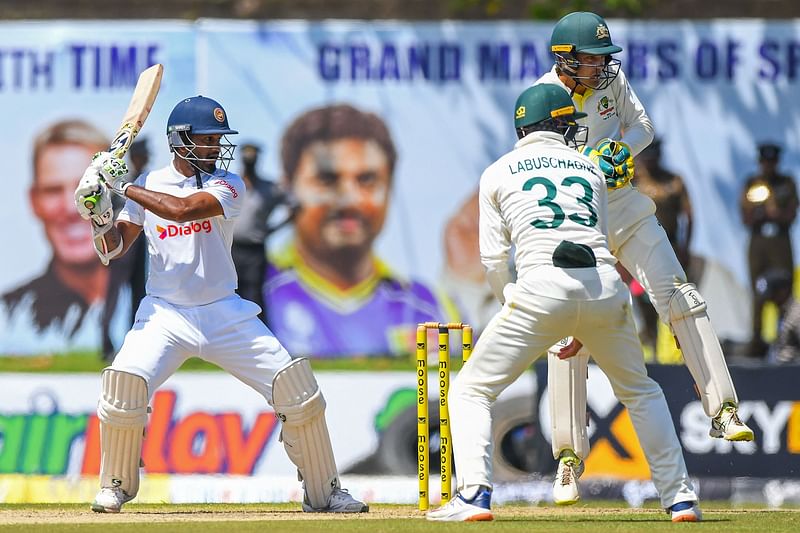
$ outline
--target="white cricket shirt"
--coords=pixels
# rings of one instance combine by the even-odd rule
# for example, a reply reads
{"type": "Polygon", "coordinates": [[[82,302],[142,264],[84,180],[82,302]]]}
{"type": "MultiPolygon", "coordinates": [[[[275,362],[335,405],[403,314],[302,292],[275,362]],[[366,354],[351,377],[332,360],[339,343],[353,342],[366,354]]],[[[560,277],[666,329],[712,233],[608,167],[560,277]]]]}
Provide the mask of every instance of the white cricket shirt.
{"type": "MultiPolygon", "coordinates": [[[[179,223],[162,218],[128,198],[118,218],[142,226],[148,242],[149,262],[149,272],[146,287],[147,294],[163,299],[175,305],[184,306],[204,305],[233,295],[237,285],[237,277],[231,254],[233,227],[242,205],[245,190],[245,186],[240,176],[217,168],[213,175],[202,174],[202,191],[209,193],[218,199],[225,215],[184,223],[179,223]]],[[[134,183],[150,190],[180,197],[186,197],[199,191],[195,176],[187,177],[179,173],[171,163],[164,168],[141,175],[134,183]]]]}
{"type": "Polygon", "coordinates": [[[588,144],[594,148],[603,138],[620,140],[629,145],[634,157],[652,142],[654,135],[654,128],[643,106],[627,81],[624,71],[620,70],[617,76],[606,89],[600,90],[587,89],[583,95],[575,94],[559,79],[555,67],[538,79],[534,84],[547,83],[559,85],[570,93],[578,111],[587,112],[587,117],[578,120],[579,124],[588,126],[588,144]]]}
{"type": "MultiPolygon", "coordinates": [[[[588,126],[588,145],[594,147],[604,138],[609,138],[622,141],[629,145],[634,157],[652,142],[654,135],[654,128],[643,106],[628,82],[624,73],[621,69],[617,76],[608,87],[602,90],[587,89],[583,95],[570,94],[578,110],[587,113],[587,117],[578,120],[579,124],[588,126]]],[[[624,186],[608,192],[609,211],[608,228],[611,250],[616,250],[637,223],[655,213],[655,204],[646,196],[638,192],[629,182],[624,186]]],[[[535,82],[556,84],[571,92],[560,80],[554,67],[535,82]]]]}
{"type": "Polygon", "coordinates": [[[594,270],[590,269],[562,269],[553,266],[553,252],[564,240],[590,247],[595,255],[598,267],[612,267],[617,262],[608,250],[606,232],[607,196],[605,182],[596,166],[586,157],[565,145],[562,135],[552,132],[534,132],[517,142],[514,150],[504,155],[484,171],[480,181],[479,205],[480,209],[480,254],[495,293],[507,282],[508,261],[512,243],[515,247],[515,262],[518,281],[548,277],[554,280],[552,297],[567,297],[567,293],[558,289],[572,277],[567,271],[594,270]]]}

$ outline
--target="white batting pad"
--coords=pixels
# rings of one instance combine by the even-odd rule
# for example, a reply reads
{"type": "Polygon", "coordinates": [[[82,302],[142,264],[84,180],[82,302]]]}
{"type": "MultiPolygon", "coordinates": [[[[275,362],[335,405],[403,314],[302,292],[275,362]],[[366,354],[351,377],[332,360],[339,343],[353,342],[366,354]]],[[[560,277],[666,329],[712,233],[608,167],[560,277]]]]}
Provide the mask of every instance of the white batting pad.
{"type": "Polygon", "coordinates": [[[277,415],[283,422],[281,437],[290,460],[296,465],[304,485],[309,504],[316,509],[327,508],[332,491],[339,486],[338,471],[336,466],[327,426],[324,415],[326,404],[321,391],[312,372],[309,360],[305,358],[294,359],[276,372],[273,382],[273,407],[277,415]]]}
{"type": "Polygon", "coordinates": [[[141,458],[143,435],[147,419],[147,406],[148,398],[147,385],[143,377],[106,367],[102,374],[102,389],[97,411],[100,422],[101,456],[101,465],[100,474],[102,487],[119,487],[127,494],[132,497],[137,494],[139,487],[139,467],[141,458]]]}
{"type": "MultiPolygon", "coordinates": [[[[553,455],[556,460],[564,449],[571,449],[583,461],[589,454],[589,441],[587,431],[586,403],[588,367],[589,356],[584,354],[583,350],[577,355],[565,360],[559,359],[556,354],[565,345],[563,340],[548,351],[548,391],[551,426],[551,442],[553,455]]],[[[568,338],[567,343],[572,340],[568,338]]]]}
{"type": "Polygon", "coordinates": [[[739,402],[718,340],[706,311],[706,303],[694,284],[687,283],[678,287],[671,297],[669,303],[670,324],[675,335],[687,366],[696,384],[706,414],[710,417],[716,416],[725,401],[739,402]]]}

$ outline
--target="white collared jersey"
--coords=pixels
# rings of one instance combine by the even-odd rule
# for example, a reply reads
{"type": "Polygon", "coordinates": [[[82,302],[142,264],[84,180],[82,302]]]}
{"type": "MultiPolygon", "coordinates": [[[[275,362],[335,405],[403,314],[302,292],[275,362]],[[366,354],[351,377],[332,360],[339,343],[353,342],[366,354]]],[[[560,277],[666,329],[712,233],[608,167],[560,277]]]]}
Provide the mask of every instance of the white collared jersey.
{"type": "Polygon", "coordinates": [[[607,196],[605,182],[596,166],[587,158],[565,145],[560,134],[552,132],[536,132],[526,136],[515,145],[515,149],[503,156],[485,170],[480,181],[480,258],[489,271],[502,270],[508,262],[512,243],[515,248],[515,262],[518,280],[534,275],[537,267],[551,267],[541,272],[552,270],[554,250],[564,240],[590,247],[595,255],[598,266],[615,264],[616,260],[608,250],[606,232],[607,196]]]}
{"type": "MultiPolygon", "coordinates": [[[[624,73],[621,69],[617,76],[607,88],[598,91],[587,89],[585,95],[572,94],[572,98],[578,110],[587,113],[587,117],[578,120],[579,124],[588,126],[588,145],[594,147],[604,138],[609,138],[622,141],[629,145],[633,156],[637,155],[652,142],[654,135],[653,126],[643,106],[627,81],[624,73]]],[[[615,254],[635,229],[638,223],[655,213],[655,205],[650,198],[639,192],[629,183],[624,186],[608,192],[609,211],[608,228],[609,245],[615,254]]],[[[552,83],[564,87],[566,91],[571,92],[560,80],[554,67],[534,83],[552,83]]]]}
{"type": "Polygon", "coordinates": [[[547,83],[559,85],[570,93],[578,111],[586,112],[588,116],[578,120],[579,124],[588,126],[588,145],[595,147],[600,140],[607,138],[622,141],[629,145],[634,157],[652,142],[654,135],[654,128],[643,106],[627,81],[624,71],[620,70],[617,76],[608,87],[602,90],[587,89],[584,95],[575,94],[559,79],[555,65],[551,70],[540,77],[534,84],[547,83]]]}
{"type": "MultiPolygon", "coordinates": [[[[149,272],[146,287],[146,294],[164,299],[174,305],[187,306],[205,305],[233,295],[237,285],[237,277],[231,254],[233,227],[241,208],[245,187],[241,177],[217,168],[213,175],[203,174],[201,190],[214,196],[221,204],[224,215],[183,223],[179,223],[162,218],[133,201],[128,199],[118,218],[142,226],[148,243],[149,261],[149,272]]],[[[186,197],[199,191],[195,177],[185,177],[171,165],[142,175],[134,183],[153,191],[164,193],[179,197],[186,197]]]]}

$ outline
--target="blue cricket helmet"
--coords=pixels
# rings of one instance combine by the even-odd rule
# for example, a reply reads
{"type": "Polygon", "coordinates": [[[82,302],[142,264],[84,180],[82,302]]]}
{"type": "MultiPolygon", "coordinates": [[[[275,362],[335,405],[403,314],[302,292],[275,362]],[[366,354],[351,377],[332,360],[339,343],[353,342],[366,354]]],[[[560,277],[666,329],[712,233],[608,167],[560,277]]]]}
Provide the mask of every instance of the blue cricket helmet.
{"type": "MultiPolygon", "coordinates": [[[[167,137],[170,150],[178,157],[188,162],[197,170],[204,173],[211,173],[218,163],[227,172],[236,146],[228,141],[226,135],[239,133],[231,128],[228,123],[227,115],[221,105],[215,100],[201,96],[195,96],[183,100],[176,105],[170,114],[167,123],[167,137]],[[220,135],[220,141],[212,146],[197,145],[191,137],[193,135],[210,135],[220,135]],[[219,147],[218,153],[206,151],[219,147]]],[[[198,185],[201,185],[198,177],[198,185]]]]}
{"type": "Polygon", "coordinates": [[[189,134],[237,134],[238,131],[231,129],[228,123],[227,114],[219,103],[213,99],[202,96],[195,96],[183,100],[174,107],[167,121],[167,134],[174,132],[185,132],[189,134]]]}

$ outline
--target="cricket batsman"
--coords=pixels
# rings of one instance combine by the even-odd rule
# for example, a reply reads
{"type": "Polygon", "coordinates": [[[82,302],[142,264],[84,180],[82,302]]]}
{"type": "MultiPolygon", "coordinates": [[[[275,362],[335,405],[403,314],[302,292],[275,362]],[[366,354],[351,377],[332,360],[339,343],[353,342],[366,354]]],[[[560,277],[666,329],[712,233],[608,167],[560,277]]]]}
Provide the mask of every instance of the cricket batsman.
{"type": "MultiPolygon", "coordinates": [[[[613,43],[605,19],[591,12],[573,12],[556,23],[551,36],[551,50],[555,57],[555,66],[535,83],[557,84],[569,92],[577,108],[587,115],[578,122],[589,127],[588,142],[584,150],[598,165],[604,176],[608,191],[608,236],[610,249],[619,261],[645,288],[662,321],[669,325],[682,351],[685,362],[696,384],[704,410],[711,419],[710,436],[733,441],[752,441],[754,432],[740,420],[737,410],[738,400],[720,345],[706,311],[706,303],[694,284],[689,283],[664,230],[655,217],[655,204],[631,185],[633,158],[652,141],[654,135],[652,123],[613,55],[623,50],[613,43]]],[[[585,424],[572,421],[586,421],[586,381],[588,353],[569,358],[579,352],[583,340],[578,336],[573,340],[568,339],[550,350],[548,361],[548,384],[552,429],[552,448],[559,465],[554,486],[554,499],[557,504],[574,504],[579,498],[576,480],[583,470],[582,461],[590,451],[585,424]]]]}
{"type": "Polygon", "coordinates": [[[610,380],[616,397],[628,408],[663,507],[669,511],[673,521],[698,521],[702,517],[664,395],[658,384],[648,377],[629,305],[630,293],[614,267],[617,261],[608,249],[606,235],[607,201],[606,180],[594,163],[571,147],[585,143],[585,128],[576,122],[587,115],[577,110],[568,92],[560,85],[541,83],[528,88],[519,96],[515,108],[515,126],[519,140],[513,149],[486,169],[480,179],[479,196],[480,214],[479,231],[480,253],[492,290],[502,306],[481,335],[473,353],[455,379],[449,393],[452,439],[459,494],[440,508],[426,514],[433,521],[492,521],[491,503],[492,431],[491,407],[497,397],[559,339],[569,336],[582,339],[610,380]],[[512,244],[515,248],[516,282],[512,283],[508,263],[512,244]]]}
{"type": "Polygon", "coordinates": [[[281,439],[304,484],[304,512],[356,513],[368,511],[368,507],[341,488],[325,418],[325,401],[306,358],[293,359],[258,317],[259,306],[236,295],[237,278],[231,254],[233,227],[247,193],[241,177],[228,171],[235,147],[226,137],[238,132],[230,128],[225,110],[214,99],[198,96],[184,99],[175,106],[167,120],[167,140],[174,159],[164,168],[143,174],[132,183],[125,181],[126,164],[109,153],[98,153],[75,190],[76,207],[84,218],[91,221],[97,254],[105,264],[123,255],[143,231],[149,245],[149,273],[144,300],[139,304],[134,323],[112,365],[102,372],[102,383],[97,412],[100,421],[101,461],[101,488],[92,505],[92,511],[114,513],[137,495],[142,444],[149,398],[189,357],[198,357],[218,365],[262,395],[282,421],[281,439]],[[115,221],[111,204],[111,192],[123,196],[127,202],[115,221]],[[94,208],[86,207],[88,197],[100,198],[94,208]]]}

